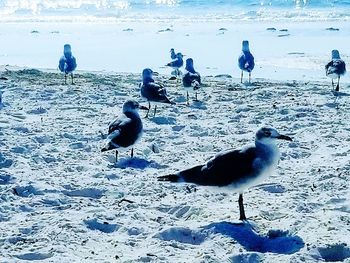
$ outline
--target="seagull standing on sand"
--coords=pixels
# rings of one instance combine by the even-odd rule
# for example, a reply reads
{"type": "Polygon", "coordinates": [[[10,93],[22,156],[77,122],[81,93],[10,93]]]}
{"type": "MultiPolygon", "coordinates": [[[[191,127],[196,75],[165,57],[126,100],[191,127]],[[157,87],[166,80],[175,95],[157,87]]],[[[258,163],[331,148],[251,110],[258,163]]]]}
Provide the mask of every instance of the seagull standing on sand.
{"type": "MultiPolygon", "coordinates": [[[[161,84],[155,83],[154,79],[153,78],[153,72],[151,69],[147,68],[143,70],[142,75],[141,93],[141,96],[147,100],[149,104],[148,111],[146,115],[146,119],[148,117],[149,111],[151,107],[151,106],[150,102],[161,103],[176,104],[168,99],[165,87],[161,84]]],[[[156,114],[157,104],[156,106],[155,104],[154,111],[154,117],[156,114]]]]}
{"type": "Polygon", "coordinates": [[[170,52],[171,56],[171,58],[172,60],[176,59],[176,54],[174,48],[171,48],[170,52]]]}
{"type": "Polygon", "coordinates": [[[276,139],[292,140],[290,137],[280,134],[273,128],[269,128],[263,127],[257,131],[255,141],[255,147],[251,147],[240,150],[231,150],[220,153],[204,165],[199,165],[189,169],[181,171],[175,174],[158,177],[158,181],[184,182],[207,186],[228,187],[240,193],[238,199],[240,214],[240,220],[246,220],[243,203],[243,190],[259,183],[265,179],[265,177],[272,173],[276,167],[280,158],[280,154],[275,142],[276,139]]]}
{"type": "Polygon", "coordinates": [[[183,85],[187,91],[187,104],[189,104],[189,91],[194,91],[195,93],[195,100],[198,101],[197,96],[197,92],[200,87],[201,83],[201,77],[199,73],[195,71],[193,64],[193,60],[192,58],[188,58],[186,61],[186,71],[184,75],[183,76],[183,85]]]}
{"type": "Polygon", "coordinates": [[[241,70],[241,82],[242,84],[243,76],[243,71],[245,71],[249,73],[249,84],[251,80],[251,73],[254,68],[255,65],[254,58],[249,49],[249,42],[246,40],[245,39],[242,43],[242,52],[238,59],[238,63],[239,67],[241,70]]]}
{"type": "Polygon", "coordinates": [[[58,66],[61,72],[65,73],[65,84],[67,84],[67,75],[70,74],[71,74],[72,84],[74,84],[73,78],[73,71],[76,69],[77,65],[75,57],[72,54],[71,47],[69,44],[65,44],[64,47],[64,55],[60,58],[59,62],[59,66],[58,66]]]}
{"type": "Polygon", "coordinates": [[[334,84],[333,79],[338,79],[338,82],[335,91],[339,92],[339,84],[340,76],[344,75],[346,72],[346,67],[345,63],[340,57],[339,51],[337,50],[332,50],[332,59],[325,67],[326,71],[326,75],[332,79],[332,86],[334,89],[334,84]]]}
{"type": "Polygon", "coordinates": [[[175,59],[167,64],[166,66],[172,67],[174,70],[175,71],[171,74],[175,74],[177,76],[181,75],[181,71],[178,69],[181,68],[183,65],[183,54],[181,53],[177,53],[175,59]]]}
{"type": "MultiPolygon", "coordinates": [[[[108,131],[108,135],[106,139],[106,143],[105,147],[101,149],[101,152],[107,151],[120,148],[127,148],[131,147],[141,138],[143,130],[142,122],[138,112],[138,109],[148,110],[148,108],[140,105],[137,101],[129,100],[124,103],[123,108],[123,115],[118,117],[117,119],[110,123],[108,131]]],[[[116,150],[116,162],[118,159],[118,150],[116,150]]],[[[131,148],[131,157],[133,157],[133,148],[131,148]]]]}

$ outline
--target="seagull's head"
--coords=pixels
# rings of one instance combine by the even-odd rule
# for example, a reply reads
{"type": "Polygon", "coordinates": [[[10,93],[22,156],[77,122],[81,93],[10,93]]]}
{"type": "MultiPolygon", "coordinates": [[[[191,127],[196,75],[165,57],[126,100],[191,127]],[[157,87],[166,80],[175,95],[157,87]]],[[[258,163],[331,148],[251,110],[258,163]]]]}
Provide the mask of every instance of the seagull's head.
{"type": "Polygon", "coordinates": [[[184,55],[181,53],[177,53],[176,55],[177,57],[182,59],[184,55]]]}
{"type": "Polygon", "coordinates": [[[130,112],[137,112],[138,109],[147,110],[148,110],[148,108],[139,104],[137,101],[133,100],[130,100],[126,101],[123,105],[123,113],[130,112]]]}
{"type": "Polygon", "coordinates": [[[242,43],[242,51],[249,51],[249,41],[247,40],[243,40],[242,43]]]}
{"type": "Polygon", "coordinates": [[[332,50],[332,59],[340,59],[340,55],[338,50],[332,50]]]}
{"type": "Polygon", "coordinates": [[[188,58],[187,60],[186,58],[186,69],[188,69],[191,68],[189,69],[193,68],[193,59],[192,58],[188,58]]]}
{"type": "Polygon", "coordinates": [[[65,44],[64,47],[64,54],[72,54],[71,47],[71,45],[69,44],[65,44]]]}
{"type": "Polygon", "coordinates": [[[292,140],[289,136],[283,135],[280,134],[276,129],[268,127],[263,127],[258,130],[256,134],[256,141],[263,142],[272,142],[276,140],[274,139],[281,139],[283,140],[292,141],[292,140]]]}
{"type": "Polygon", "coordinates": [[[175,52],[174,48],[171,48],[170,51],[170,53],[175,53],[175,52]]]}
{"type": "Polygon", "coordinates": [[[152,78],[153,74],[153,71],[149,68],[145,68],[142,73],[142,77],[143,79],[152,78]]]}

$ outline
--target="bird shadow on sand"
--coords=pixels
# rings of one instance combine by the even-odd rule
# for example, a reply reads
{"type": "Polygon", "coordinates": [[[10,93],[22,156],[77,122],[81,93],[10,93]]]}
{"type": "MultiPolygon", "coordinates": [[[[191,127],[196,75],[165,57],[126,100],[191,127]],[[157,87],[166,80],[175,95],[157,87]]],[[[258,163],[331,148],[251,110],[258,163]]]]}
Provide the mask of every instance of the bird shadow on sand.
{"type": "Polygon", "coordinates": [[[207,110],[207,107],[204,102],[197,100],[193,100],[193,102],[188,106],[191,108],[196,109],[207,110]]]}
{"type": "Polygon", "coordinates": [[[272,252],[270,253],[285,254],[292,254],[297,252],[304,247],[304,242],[299,236],[295,236],[291,235],[288,231],[276,230],[271,230],[265,235],[261,235],[255,232],[251,225],[248,223],[232,223],[223,221],[223,222],[213,223],[207,226],[204,226],[203,229],[208,230],[213,233],[218,234],[218,233],[229,237],[237,241],[241,245],[248,251],[253,251],[263,253],[272,252]]]}
{"type": "Polygon", "coordinates": [[[292,254],[297,252],[304,247],[304,241],[298,236],[291,235],[288,231],[276,230],[270,230],[266,235],[262,235],[254,231],[254,230],[250,224],[245,222],[239,223],[233,223],[222,221],[224,222],[212,223],[196,230],[192,230],[188,228],[180,227],[174,227],[163,231],[157,234],[155,237],[167,241],[176,241],[182,243],[187,243],[195,245],[199,245],[209,239],[211,235],[215,235],[220,234],[232,239],[237,242],[248,251],[252,252],[284,254],[292,254]]]}
{"type": "Polygon", "coordinates": [[[151,121],[158,125],[172,125],[176,124],[176,119],[172,117],[153,117],[149,119],[151,120],[149,121],[151,121]]]}
{"type": "Polygon", "coordinates": [[[140,158],[134,157],[132,158],[122,158],[117,162],[113,164],[113,167],[122,169],[131,168],[139,169],[143,170],[150,167],[150,168],[154,168],[159,169],[167,167],[159,164],[154,161],[150,161],[140,158]]]}
{"type": "Polygon", "coordinates": [[[334,91],[334,89],[332,92],[334,96],[339,97],[345,97],[350,96],[350,94],[348,93],[338,91],[334,91]]]}

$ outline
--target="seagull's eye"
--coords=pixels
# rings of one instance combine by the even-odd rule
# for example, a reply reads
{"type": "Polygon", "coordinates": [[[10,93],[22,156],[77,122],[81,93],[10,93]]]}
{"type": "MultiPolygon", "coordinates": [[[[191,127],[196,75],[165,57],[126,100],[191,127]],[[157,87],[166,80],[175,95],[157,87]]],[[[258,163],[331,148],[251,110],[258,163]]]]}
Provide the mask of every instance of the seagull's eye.
{"type": "Polygon", "coordinates": [[[267,130],[263,132],[265,133],[264,134],[268,137],[272,136],[271,135],[271,132],[267,130]]]}

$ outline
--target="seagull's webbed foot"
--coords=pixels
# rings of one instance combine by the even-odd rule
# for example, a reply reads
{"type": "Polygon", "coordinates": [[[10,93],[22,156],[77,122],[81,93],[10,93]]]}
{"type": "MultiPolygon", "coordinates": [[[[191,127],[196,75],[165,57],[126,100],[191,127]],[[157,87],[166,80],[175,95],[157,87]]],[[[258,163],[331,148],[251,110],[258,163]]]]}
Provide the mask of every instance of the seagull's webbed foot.
{"type": "Polygon", "coordinates": [[[239,194],[239,198],[238,200],[240,213],[240,217],[239,220],[247,220],[246,216],[245,215],[244,207],[243,202],[243,194],[239,194]]]}

